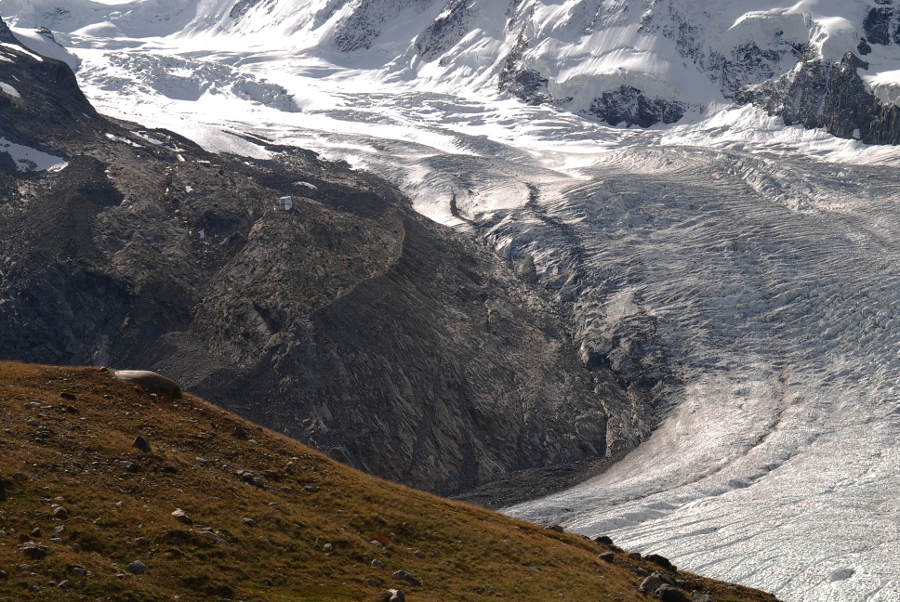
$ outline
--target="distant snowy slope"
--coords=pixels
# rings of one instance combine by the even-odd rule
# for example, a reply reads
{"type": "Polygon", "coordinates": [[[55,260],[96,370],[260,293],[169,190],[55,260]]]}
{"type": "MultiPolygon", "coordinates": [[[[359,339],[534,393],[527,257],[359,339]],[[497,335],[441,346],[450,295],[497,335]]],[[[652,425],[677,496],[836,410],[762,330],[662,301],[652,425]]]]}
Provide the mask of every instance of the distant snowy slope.
{"type": "Polygon", "coordinates": [[[610,124],[649,126],[705,119],[722,107],[752,103],[791,122],[874,143],[896,143],[900,138],[900,113],[893,102],[900,94],[900,17],[891,0],[806,0],[794,4],[778,0],[684,2],[679,0],[468,0],[197,0],[190,2],[147,0],[109,5],[81,0],[60,4],[50,0],[0,0],[0,10],[21,27],[44,27],[73,34],[83,43],[118,37],[140,39],[173,36],[192,47],[254,54],[291,53],[293,68],[302,71],[313,64],[368,71],[379,84],[433,91],[485,95],[509,94],[529,103],[550,103],[580,114],[589,114],[610,124]]]}

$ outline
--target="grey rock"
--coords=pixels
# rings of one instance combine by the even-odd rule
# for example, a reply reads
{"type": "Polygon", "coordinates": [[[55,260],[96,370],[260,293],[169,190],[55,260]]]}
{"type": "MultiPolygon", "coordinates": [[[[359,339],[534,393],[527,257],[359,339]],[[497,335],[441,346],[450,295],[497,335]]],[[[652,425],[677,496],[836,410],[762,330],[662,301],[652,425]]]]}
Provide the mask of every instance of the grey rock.
{"type": "Polygon", "coordinates": [[[598,559],[602,560],[606,562],[613,563],[615,558],[615,553],[611,551],[607,551],[598,555],[598,559]]]}
{"type": "Polygon", "coordinates": [[[667,571],[676,572],[676,567],[666,558],[658,554],[651,554],[643,557],[644,559],[657,565],[667,570],[667,571]]]}
{"type": "Polygon", "coordinates": [[[369,544],[376,548],[381,548],[384,546],[383,545],[380,541],[376,540],[371,540],[369,544]]]}
{"type": "Polygon", "coordinates": [[[852,569],[847,568],[835,571],[828,576],[828,581],[833,582],[840,581],[848,579],[854,575],[855,571],[852,569]]]}
{"type": "Polygon", "coordinates": [[[387,602],[405,602],[406,600],[405,593],[401,590],[393,589],[389,589],[382,594],[382,600],[385,600],[387,602]]]}
{"type": "Polygon", "coordinates": [[[69,579],[65,579],[61,581],[57,584],[58,589],[59,588],[65,590],[71,587],[72,583],[69,579]]]}
{"type": "Polygon", "coordinates": [[[68,567],[67,572],[71,575],[78,577],[82,577],[86,575],[86,568],[80,565],[73,565],[68,567]]]}
{"type": "Polygon", "coordinates": [[[61,506],[58,506],[53,510],[52,515],[53,517],[62,520],[68,520],[69,514],[66,508],[61,506]]]}
{"type": "Polygon", "coordinates": [[[426,557],[424,556],[426,556],[424,552],[420,550],[416,550],[414,553],[414,554],[416,557],[421,559],[426,557]]]}
{"type": "Polygon", "coordinates": [[[639,553],[635,552],[630,552],[629,554],[628,552],[628,557],[633,560],[641,560],[643,556],[639,553]]]}
{"type": "Polygon", "coordinates": [[[232,435],[237,438],[241,439],[245,439],[247,436],[245,429],[239,425],[235,425],[232,431],[232,435]]]}
{"type": "Polygon", "coordinates": [[[670,124],[678,122],[689,108],[688,104],[678,101],[660,98],[651,98],[639,89],[632,86],[622,85],[619,89],[604,93],[593,101],[589,109],[590,113],[613,126],[623,123],[628,126],[636,125],[647,128],[658,123],[670,124]]]}
{"type": "Polygon", "coordinates": [[[139,471],[139,466],[135,463],[130,461],[122,460],[115,460],[114,463],[119,466],[126,471],[131,473],[135,473],[139,471]]]}
{"type": "Polygon", "coordinates": [[[594,538],[594,542],[602,544],[607,545],[613,545],[613,541],[610,537],[603,535],[594,538]]]}
{"type": "Polygon", "coordinates": [[[139,575],[143,574],[147,572],[148,568],[143,562],[139,560],[135,560],[128,565],[125,570],[132,574],[139,575]]]}
{"type": "Polygon", "coordinates": [[[664,583],[672,586],[676,586],[676,584],[669,576],[664,573],[656,571],[651,574],[661,580],[664,583]]]}
{"type": "Polygon", "coordinates": [[[115,377],[121,380],[135,384],[149,391],[175,398],[179,398],[182,396],[180,387],[176,382],[155,372],[147,370],[116,370],[114,373],[115,377]]]}
{"type": "Polygon", "coordinates": [[[652,575],[645,578],[640,585],[639,588],[640,591],[646,593],[650,593],[654,592],[664,583],[656,574],[652,574],[652,575]]]}
{"type": "Polygon", "coordinates": [[[27,564],[23,564],[18,566],[19,571],[31,573],[35,571],[35,567],[32,565],[27,564]]]}
{"type": "Polygon", "coordinates": [[[561,525],[555,524],[551,524],[553,525],[549,525],[545,526],[545,529],[548,530],[560,533],[562,533],[566,530],[561,525]]]}
{"type": "Polygon", "coordinates": [[[149,546],[151,542],[149,538],[145,537],[139,537],[134,540],[135,544],[140,546],[145,547],[149,546]]]}
{"type": "Polygon", "coordinates": [[[148,453],[152,453],[152,447],[149,440],[146,436],[142,435],[138,435],[135,439],[132,445],[141,451],[148,453]]]}
{"type": "Polygon", "coordinates": [[[691,595],[693,602],[715,602],[711,595],[707,593],[697,591],[693,591],[691,595]]]}
{"type": "Polygon", "coordinates": [[[410,584],[410,585],[417,586],[421,585],[420,580],[410,573],[406,571],[402,570],[398,570],[393,573],[394,579],[402,580],[410,584]]]}
{"type": "Polygon", "coordinates": [[[176,520],[182,523],[189,525],[193,524],[193,521],[182,509],[178,508],[172,512],[171,515],[176,520]]]}
{"type": "Polygon", "coordinates": [[[372,563],[371,561],[371,566],[375,568],[382,568],[386,565],[383,562],[378,559],[373,559],[372,563]]]}
{"type": "Polygon", "coordinates": [[[36,427],[40,426],[40,421],[36,419],[28,419],[27,424],[31,426],[36,427]]]}
{"type": "Polygon", "coordinates": [[[199,534],[213,540],[217,543],[221,545],[234,545],[230,542],[229,542],[216,533],[209,529],[203,529],[198,532],[199,534]]]}
{"type": "Polygon", "coordinates": [[[20,482],[27,482],[30,478],[25,474],[21,472],[16,472],[11,475],[13,480],[20,482]]]}
{"type": "Polygon", "coordinates": [[[41,560],[46,557],[50,550],[46,547],[31,541],[27,541],[19,546],[19,550],[27,557],[33,560],[41,560]]]}
{"type": "Polygon", "coordinates": [[[662,584],[655,592],[662,602],[691,602],[690,598],[681,590],[667,584],[662,584]]]}
{"type": "Polygon", "coordinates": [[[253,519],[248,517],[244,517],[241,522],[245,525],[249,527],[254,528],[258,527],[258,523],[253,519]]]}
{"type": "Polygon", "coordinates": [[[0,580],[8,580],[8,575],[5,570],[0,570],[0,580]]]}

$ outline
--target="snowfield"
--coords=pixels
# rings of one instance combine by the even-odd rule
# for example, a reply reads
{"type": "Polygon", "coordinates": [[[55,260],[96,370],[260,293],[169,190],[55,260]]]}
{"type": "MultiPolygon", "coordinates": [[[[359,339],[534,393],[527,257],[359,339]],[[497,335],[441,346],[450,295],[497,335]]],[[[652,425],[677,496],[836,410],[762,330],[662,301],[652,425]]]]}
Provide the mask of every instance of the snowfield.
{"type": "MultiPolygon", "coordinates": [[[[685,569],[771,591],[788,602],[896,602],[900,597],[900,185],[900,151],[791,126],[752,107],[732,104],[725,75],[751,86],[794,69],[800,44],[830,62],[856,50],[873,3],[848,0],[678,2],[617,0],[473,2],[357,0],[232,0],[113,2],[0,0],[0,12],[19,28],[47,27],[80,62],[78,80],[98,110],[106,114],[176,131],[218,151],[265,157],[271,152],[247,137],[301,146],[380,174],[401,186],[422,213],[487,242],[511,260],[531,257],[539,279],[571,320],[573,336],[586,356],[608,353],[612,364],[623,339],[643,346],[647,363],[672,377],[659,393],[658,424],[633,424],[632,446],[652,430],[650,437],[607,473],[564,493],[507,508],[506,513],[592,535],[607,534],[626,549],[663,554],[685,569]],[[610,127],[586,114],[594,98],[625,85],[638,87],[657,100],[683,103],[687,113],[673,125],[610,127]],[[536,88],[557,103],[529,104],[497,85],[512,52],[536,88]],[[761,59],[726,68],[715,61],[751,50],[754,43],[761,59]],[[680,36],[676,23],[688,23],[693,37],[680,36]]],[[[862,78],[883,103],[900,98],[900,45],[873,45],[862,78]]]]}

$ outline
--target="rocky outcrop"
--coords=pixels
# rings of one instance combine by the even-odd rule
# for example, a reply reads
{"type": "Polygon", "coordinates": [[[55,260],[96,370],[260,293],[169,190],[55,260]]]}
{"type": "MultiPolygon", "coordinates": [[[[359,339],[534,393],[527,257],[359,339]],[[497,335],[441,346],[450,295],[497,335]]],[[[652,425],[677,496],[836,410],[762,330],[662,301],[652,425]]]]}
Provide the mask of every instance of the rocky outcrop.
{"type": "Polygon", "coordinates": [[[543,76],[536,70],[525,66],[523,62],[523,52],[528,48],[529,40],[521,33],[515,46],[509,53],[504,61],[504,66],[498,76],[498,87],[501,92],[507,92],[531,105],[536,105],[552,101],[548,88],[549,79],[543,76]]]}
{"type": "Polygon", "coordinates": [[[897,144],[900,140],[900,106],[882,103],[868,90],[857,70],[867,70],[869,64],[848,51],[839,64],[830,65],[815,57],[803,62],[800,68],[762,85],[741,91],[734,97],[738,102],[755,104],[765,109],[769,114],[781,116],[787,125],[800,124],[807,128],[822,128],[839,137],[857,139],[870,144],[897,144]]]}
{"type": "Polygon", "coordinates": [[[171,133],[102,119],[87,104],[64,63],[38,63],[19,52],[14,62],[0,62],[0,80],[16,82],[26,104],[6,100],[0,135],[66,158],[62,171],[0,173],[0,358],[60,364],[95,364],[154,371],[228,408],[320,448],[351,465],[418,487],[449,494],[519,471],[603,459],[609,446],[608,408],[630,403],[612,371],[601,380],[581,362],[560,313],[542,290],[518,277],[514,263],[417,215],[394,187],[379,179],[294,148],[269,147],[275,159],[262,161],[214,155],[171,133]],[[276,210],[278,198],[292,195],[292,210],[276,210]]]}
{"type": "Polygon", "coordinates": [[[474,4],[467,0],[450,0],[444,10],[419,36],[415,41],[415,47],[419,55],[426,60],[432,60],[445,52],[462,39],[468,32],[472,21],[476,15],[474,4]]]}
{"type": "Polygon", "coordinates": [[[592,102],[589,112],[613,126],[623,123],[628,126],[637,125],[646,128],[658,123],[670,124],[678,122],[682,118],[688,107],[686,103],[660,98],[652,99],[640,90],[631,86],[622,85],[619,89],[604,93],[592,102]]]}

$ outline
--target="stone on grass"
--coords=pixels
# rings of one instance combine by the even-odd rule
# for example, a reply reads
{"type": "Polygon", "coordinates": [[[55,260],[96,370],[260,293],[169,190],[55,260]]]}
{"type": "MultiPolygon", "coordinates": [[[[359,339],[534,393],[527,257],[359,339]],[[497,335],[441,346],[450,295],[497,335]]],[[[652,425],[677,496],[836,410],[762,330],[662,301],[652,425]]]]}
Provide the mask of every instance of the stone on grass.
{"type": "Polygon", "coordinates": [[[553,525],[549,525],[545,526],[545,530],[550,530],[555,532],[562,533],[564,532],[564,528],[560,525],[556,524],[551,524],[553,525]]]}
{"type": "Polygon", "coordinates": [[[382,568],[386,565],[384,563],[377,559],[373,559],[371,563],[371,565],[375,568],[382,568]]]}
{"type": "Polygon", "coordinates": [[[610,551],[611,552],[607,552],[601,553],[598,557],[598,559],[611,563],[614,562],[615,553],[610,551]]]}
{"type": "Polygon", "coordinates": [[[69,565],[65,571],[70,575],[76,577],[81,577],[85,576],[87,572],[85,567],[78,565],[69,565]]]}
{"type": "Polygon", "coordinates": [[[389,589],[382,594],[382,600],[389,602],[405,602],[405,593],[401,590],[393,589],[389,589]]]}
{"type": "Polygon", "coordinates": [[[247,435],[245,429],[239,425],[235,425],[231,434],[237,438],[245,439],[247,435]]]}
{"type": "Polygon", "coordinates": [[[691,602],[690,598],[681,590],[667,584],[662,584],[655,592],[662,602],[691,602]]]}
{"type": "Polygon", "coordinates": [[[655,573],[645,578],[639,587],[639,591],[645,593],[649,593],[654,592],[664,583],[655,573]]]}
{"type": "Polygon", "coordinates": [[[249,527],[254,528],[258,526],[257,522],[251,518],[247,517],[244,517],[241,522],[245,525],[249,527]]]}
{"type": "Polygon", "coordinates": [[[696,591],[693,591],[691,596],[694,602],[714,602],[713,598],[707,593],[703,593],[696,591]]]}
{"type": "Polygon", "coordinates": [[[115,377],[121,380],[132,383],[152,392],[167,395],[174,398],[181,398],[182,396],[180,388],[177,383],[165,377],[154,372],[143,370],[118,370],[114,372],[115,377]]]}
{"type": "Polygon", "coordinates": [[[28,541],[19,546],[19,550],[27,557],[33,560],[41,560],[46,557],[49,551],[49,548],[39,545],[32,541],[28,541]]]}
{"type": "Polygon", "coordinates": [[[69,516],[67,509],[61,506],[58,506],[53,510],[52,515],[53,517],[62,520],[66,520],[69,516]]]}
{"type": "Polygon", "coordinates": [[[149,538],[145,537],[139,537],[134,540],[135,544],[139,545],[140,546],[149,546],[151,542],[149,538]]]}
{"type": "Polygon", "coordinates": [[[64,590],[68,589],[72,585],[71,581],[66,579],[62,581],[57,584],[57,587],[60,588],[64,590]]]}
{"type": "Polygon", "coordinates": [[[669,571],[676,572],[677,570],[675,566],[666,558],[658,554],[650,554],[652,555],[645,556],[644,559],[657,565],[669,571]]]}
{"type": "Polygon", "coordinates": [[[628,557],[632,560],[640,560],[642,559],[642,555],[636,552],[632,552],[628,554],[628,557]]]}
{"type": "Polygon", "coordinates": [[[420,580],[413,575],[403,570],[399,570],[395,572],[394,571],[393,575],[395,579],[402,580],[412,585],[417,586],[421,585],[420,580]]]}
{"type": "Polygon", "coordinates": [[[141,451],[148,453],[152,452],[152,448],[148,438],[143,435],[138,435],[133,442],[133,446],[141,451]]]}
{"type": "Polygon", "coordinates": [[[614,543],[612,539],[610,537],[603,535],[599,536],[597,536],[594,540],[595,542],[600,544],[611,545],[614,543]]]}
{"type": "Polygon", "coordinates": [[[13,479],[19,482],[26,482],[30,479],[29,478],[26,474],[20,472],[16,472],[11,475],[13,479]]]}
{"type": "Polygon", "coordinates": [[[425,554],[424,552],[420,550],[416,550],[414,554],[417,558],[425,558],[425,554]]]}
{"type": "Polygon", "coordinates": [[[138,575],[143,574],[149,569],[144,563],[139,560],[135,560],[128,565],[125,570],[129,573],[138,575]]]}
{"type": "Polygon", "coordinates": [[[178,521],[190,525],[194,523],[189,516],[180,508],[175,508],[177,509],[171,513],[171,516],[178,521]]]}
{"type": "Polygon", "coordinates": [[[372,540],[369,544],[376,548],[381,548],[384,546],[383,545],[380,541],[376,540],[372,540]]]}
{"type": "Polygon", "coordinates": [[[8,574],[5,572],[7,571],[0,570],[0,580],[7,580],[8,578],[8,574]]]}

